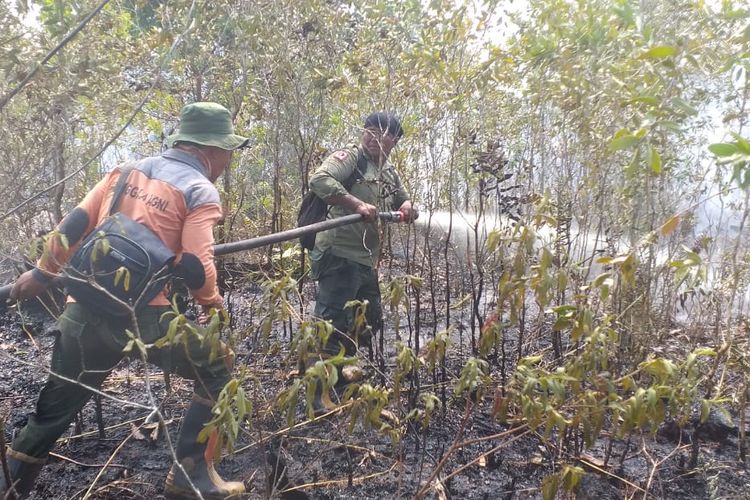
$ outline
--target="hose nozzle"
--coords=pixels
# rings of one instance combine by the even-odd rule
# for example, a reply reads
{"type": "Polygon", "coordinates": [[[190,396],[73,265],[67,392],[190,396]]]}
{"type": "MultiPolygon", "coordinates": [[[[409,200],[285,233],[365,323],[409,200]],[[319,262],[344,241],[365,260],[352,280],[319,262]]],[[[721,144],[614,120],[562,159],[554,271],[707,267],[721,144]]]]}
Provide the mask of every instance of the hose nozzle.
{"type": "Polygon", "coordinates": [[[396,222],[396,223],[404,221],[404,214],[399,211],[389,211],[387,212],[379,212],[379,217],[382,222],[396,222]]]}

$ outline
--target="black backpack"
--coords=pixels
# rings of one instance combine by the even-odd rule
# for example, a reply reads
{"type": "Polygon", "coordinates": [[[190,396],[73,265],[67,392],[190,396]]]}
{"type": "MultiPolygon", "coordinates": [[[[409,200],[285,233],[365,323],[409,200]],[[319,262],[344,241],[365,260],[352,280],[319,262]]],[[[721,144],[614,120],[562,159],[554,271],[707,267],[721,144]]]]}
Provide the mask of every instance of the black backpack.
{"type": "Polygon", "coordinates": [[[75,300],[90,309],[106,315],[121,317],[129,315],[129,310],[103,292],[100,287],[137,310],[146,305],[158,295],[172,276],[175,255],[154,232],[144,225],[117,211],[119,201],[125,189],[126,182],[135,165],[131,164],[122,169],[116,185],[108,217],[87,236],[72,257],[66,270],[63,281],[68,292],[75,300]]]}
{"type": "MultiPolygon", "coordinates": [[[[302,227],[326,220],[329,208],[326,202],[310,190],[309,190],[303,198],[297,217],[298,227],[302,227]]],[[[363,177],[362,171],[367,169],[367,160],[361,148],[358,148],[357,164],[352,173],[342,184],[348,192],[356,181],[363,177]]],[[[317,233],[305,234],[299,238],[300,244],[303,249],[310,250],[314,248],[317,233]]]]}

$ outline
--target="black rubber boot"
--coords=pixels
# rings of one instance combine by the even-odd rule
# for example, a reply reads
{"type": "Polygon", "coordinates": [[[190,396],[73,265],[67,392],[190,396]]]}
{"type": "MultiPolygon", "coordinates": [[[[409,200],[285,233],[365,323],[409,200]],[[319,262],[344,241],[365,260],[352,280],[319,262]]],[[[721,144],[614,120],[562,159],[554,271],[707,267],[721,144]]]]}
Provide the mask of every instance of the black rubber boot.
{"type": "Polygon", "coordinates": [[[8,448],[6,451],[7,465],[10,474],[10,478],[6,478],[3,468],[0,466],[0,498],[13,500],[26,498],[32,489],[39,474],[47,459],[40,459],[28,456],[8,448]]]}
{"type": "MultiPolygon", "coordinates": [[[[204,424],[210,420],[212,403],[194,394],[193,400],[184,418],[176,447],[176,456],[194,486],[205,500],[215,500],[229,498],[239,498],[246,491],[243,482],[228,482],[223,480],[214,469],[214,459],[219,441],[217,432],[213,432],[205,444],[198,442],[198,435],[203,428],[204,424]]],[[[167,476],[165,487],[165,494],[168,498],[177,499],[194,499],[198,498],[188,480],[176,464],[173,464],[167,476]]]]}

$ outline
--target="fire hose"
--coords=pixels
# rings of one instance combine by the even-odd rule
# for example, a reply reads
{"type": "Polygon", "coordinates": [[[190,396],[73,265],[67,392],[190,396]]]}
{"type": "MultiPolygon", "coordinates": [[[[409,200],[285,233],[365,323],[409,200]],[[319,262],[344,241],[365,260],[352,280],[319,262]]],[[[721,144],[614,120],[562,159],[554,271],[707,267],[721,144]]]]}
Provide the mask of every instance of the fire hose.
{"type": "MultiPolygon", "coordinates": [[[[324,231],[360,222],[364,216],[358,214],[353,214],[333,219],[329,219],[316,223],[280,232],[249,239],[214,245],[214,256],[220,256],[258,248],[286,241],[293,240],[305,235],[324,231]]],[[[382,222],[404,222],[404,214],[398,210],[389,212],[379,212],[378,217],[382,222]]],[[[9,297],[13,284],[0,286],[0,303],[5,302],[9,297]]]]}

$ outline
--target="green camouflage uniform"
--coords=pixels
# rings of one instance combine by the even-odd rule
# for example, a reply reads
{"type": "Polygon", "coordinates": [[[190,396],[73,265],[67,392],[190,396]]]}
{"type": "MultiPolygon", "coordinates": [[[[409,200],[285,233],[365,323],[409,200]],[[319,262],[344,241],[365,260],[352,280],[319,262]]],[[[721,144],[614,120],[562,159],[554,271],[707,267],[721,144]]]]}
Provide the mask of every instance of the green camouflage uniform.
{"type": "MultiPolygon", "coordinates": [[[[377,276],[377,266],[380,255],[380,222],[370,223],[361,222],[319,233],[316,238],[316,245],[310,255],[312,263],[312,277],[319,282],[315,313],[317,317],[331,321],[336,329],[345,333],[351,333],[352,311],[344,309],[345,304],[352,300],[367,300],[369,304],[367,314],[368,323],[374,332],[382,326],[381,298],[377,276]]],[[[409,199],[393,166],[387,162],[382,166],[367,158],[367,166],[349,192],[358,199],[377,207],[379,211],[396,210],[409,199]]],[[[343,184],[352,174],[357,165],[358,146],[351,145],[330,155],[310,178],[310,190],[323,199],[348,193],[343,184]]],[[[337,218],[353,213],[348,208],[331,205],[328,218],[337,218]]],[[[337,351],[336,342],[329,350],[337,351]]],[[[353,354],[352,349],[347,347],[347,354],[353,354]]]]}

